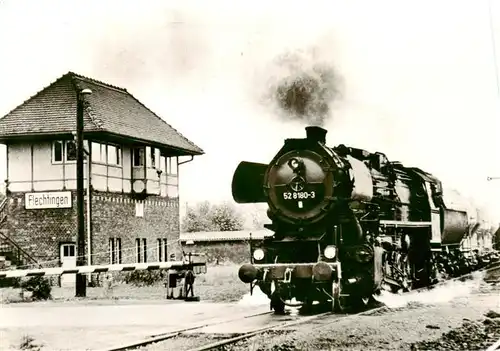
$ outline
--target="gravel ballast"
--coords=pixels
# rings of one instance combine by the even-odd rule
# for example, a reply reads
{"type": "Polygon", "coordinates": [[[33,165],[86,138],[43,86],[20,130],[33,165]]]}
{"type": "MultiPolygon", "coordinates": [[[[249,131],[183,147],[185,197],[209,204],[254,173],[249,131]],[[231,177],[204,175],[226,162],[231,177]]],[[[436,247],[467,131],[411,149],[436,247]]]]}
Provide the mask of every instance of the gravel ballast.
{"type": "MultiPolygon", "coordinates": [[[[500,289],[496,287],[477,286],[471,287],[470,282],[451,285],[444,289],[425,292],[418,297],[392,308],[383,309],[375,314],[364,316],[353,316],[336,320],[333,318],[321,319],[286,330],[263,334],[230,346],[226,346],[224,350],[240,351],[247,350],[263,351],[320,350],[484,350],[500,337],[500,319],[494,313],[500,313],[500,289]]],[[[158,350],[162,349],[161,343],[150,349],[158,350]]]]}
{"type": "Polygon", "coordinates": [[[500,337],[500,320],[483,317],[492,308],[499,312],[499,295],[495,296],[483,296],[455,301],[445,305],[428,306],[414,305],[407,308],[390,311],[371,316],[361,316],[354,318],[347,318],[331,324],[326,321],[319,321],[310,325],[303,325],[290,334],[284,335],[263,335],[225,350],[239,351],[251,349],[260,351],[271,350],[275,351],[304,350],[472,350],[485,349],[500,337]],[[461,327],[464,322],[465,326],[461,327]]]}

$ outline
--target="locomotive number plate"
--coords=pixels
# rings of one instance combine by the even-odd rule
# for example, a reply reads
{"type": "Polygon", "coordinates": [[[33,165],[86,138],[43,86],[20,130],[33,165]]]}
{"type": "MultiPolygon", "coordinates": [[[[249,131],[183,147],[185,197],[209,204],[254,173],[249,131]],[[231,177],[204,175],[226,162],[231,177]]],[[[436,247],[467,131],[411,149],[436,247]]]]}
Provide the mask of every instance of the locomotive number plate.
{"type": "Polygon", "coordinates": [[[284,192],[283,195],[283,199],[288,200],[308,199],[314,199],[316,195],[314,190],[310,192],[284,192]]]}

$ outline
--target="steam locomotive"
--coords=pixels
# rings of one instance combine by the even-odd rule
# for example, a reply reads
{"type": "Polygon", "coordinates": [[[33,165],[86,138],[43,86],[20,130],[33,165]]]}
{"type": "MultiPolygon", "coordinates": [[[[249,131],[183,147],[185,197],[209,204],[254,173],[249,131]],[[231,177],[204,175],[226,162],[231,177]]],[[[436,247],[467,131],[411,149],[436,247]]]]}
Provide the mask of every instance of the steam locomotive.
{"type": "Polygon", "coordinates": [[[384,154],[340,145],[333,148],[326,146],[326,129],[309,125],[304,139],[286,139],[283,146],[269,164],[241,162],[235,171],[232,182],[232,195],[237,203],[268,203],[268,216],[272,223],[264,225],[274,234],[252,245],[251,262],[240,266],[238,278],[252,288],[257,285],[270,299],[270,307],[277,313],[284,313],[286,306],[301,306],[307,309],[314,303],[328,304],[332,310],[338,312],[369,304],[375,294],[384,289],[396,292],[431,285],[445,275],[452,276],[484,266],[493,256],[491,234],[484,230],[479,241],[477,237],[481,226],[476,210],[455,192],[446,192],[438,178],[418,168],[406,167],[398,162],[390,162],[384,154]],[[475,249],[469,245],[475,234],[475,249]]]}

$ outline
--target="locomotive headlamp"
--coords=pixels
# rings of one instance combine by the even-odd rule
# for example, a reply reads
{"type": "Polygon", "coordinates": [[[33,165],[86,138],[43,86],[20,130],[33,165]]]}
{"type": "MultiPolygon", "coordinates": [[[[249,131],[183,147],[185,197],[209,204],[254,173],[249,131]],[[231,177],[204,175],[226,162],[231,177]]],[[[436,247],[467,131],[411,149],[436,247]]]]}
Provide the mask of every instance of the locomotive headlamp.
{"type": "Polygon", "coordinates": [[[261,249],[256,249],[253,253],[253,258],[257,261],[259,261],[263,259],[264,257],[264,251],[261,249]]]}
{"type": "Polygon", "coordinates": [[[328,246],[327,246],[324,251],[324,256],[328,259],[333,259],[336,255],[336,250],[335,246],[330,246],[332,245],[328,246]]]}

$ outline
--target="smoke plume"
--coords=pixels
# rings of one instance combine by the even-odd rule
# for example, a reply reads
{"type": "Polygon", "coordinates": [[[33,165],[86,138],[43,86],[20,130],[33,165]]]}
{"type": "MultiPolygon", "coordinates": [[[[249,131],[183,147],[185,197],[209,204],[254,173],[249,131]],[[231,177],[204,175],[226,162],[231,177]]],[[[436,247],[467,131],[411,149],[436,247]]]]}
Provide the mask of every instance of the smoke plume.
{"type": "Polygon", "coordinates": [[[276,108],[279,115],[286,120],[295,120],[310,124],[323,126],[332,114],[332,105],[341,95],[341,78],[330,62],[321,61],[318,57],[316,50],[312,49],[308,51],[301,51],[288,52],[277,57],[273,63],[273,74],[270,79],[266,98],[271,100],[276,108]]]}

